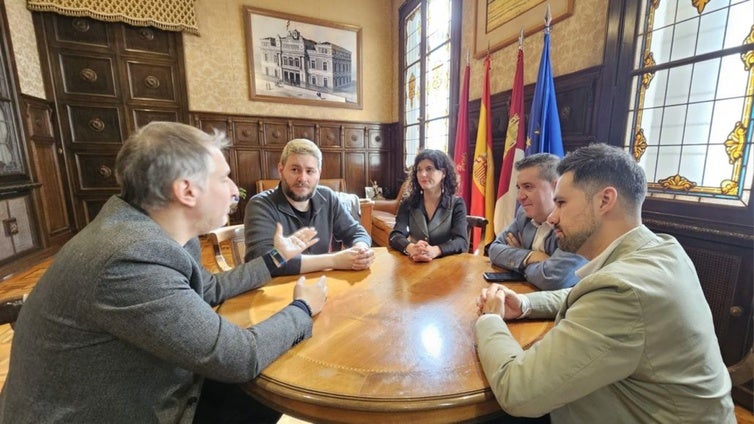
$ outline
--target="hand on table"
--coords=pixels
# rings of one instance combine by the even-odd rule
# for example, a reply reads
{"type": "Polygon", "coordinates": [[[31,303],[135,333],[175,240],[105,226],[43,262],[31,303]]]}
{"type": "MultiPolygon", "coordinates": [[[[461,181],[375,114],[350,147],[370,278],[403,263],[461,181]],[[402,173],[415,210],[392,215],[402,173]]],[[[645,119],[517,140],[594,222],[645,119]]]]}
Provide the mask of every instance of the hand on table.
{"type": "Polygon", "coordinates": [[[407,252],[410,259],[415,262],[428,262],[439,256],[441,254],[441,250],[439,247],[430,245],[429,243],[424,240],[417,241],[419,242],[409,244],[406,248],[406,252],[407,252]]]}
{"type": "Polygon", "coordinates": [[[373,250],[360,244],[358,244],[346,249],[336,252],[334,257],[335,263],[334,269],[342,269],[359,270],[368,269],[375,260],[375,255],[373,250]]]}
{"type": "Polygon", "coordinates": [[[518,318],[522,313],[521,307],[522,302],[518,293],[502,285],[492,283],[487,288],[483,289],[477,301],[478,313],[483,314],[491,313],[499,315],[504,319],[511,319],[518,318]]]}
{"type": "Polygon", "coordinates": [[[327,287],[325,283],[325,277],[323,274],[316,283],[307,286],[305,283],[306,280],[304,276],[299,277],[295,285],[293,296],[294,300],[300,299],[308,305],[311,311],[312,317],[317,315],[322,309],[326,301],[327,293],[327,287]]]}

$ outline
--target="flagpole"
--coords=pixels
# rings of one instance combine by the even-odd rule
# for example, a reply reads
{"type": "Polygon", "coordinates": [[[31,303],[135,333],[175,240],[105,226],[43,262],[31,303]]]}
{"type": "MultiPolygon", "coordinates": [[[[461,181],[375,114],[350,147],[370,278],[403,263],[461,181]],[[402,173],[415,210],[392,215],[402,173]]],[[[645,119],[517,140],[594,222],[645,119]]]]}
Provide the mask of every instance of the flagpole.
{"type": "Polygon", "coordinates": [[[468,209],[471,203],[471,163],[468,150],[469,146],[468,112],[469,94],[470,67],[469,62],[469,51],[468,48],[466,57],[467,61],[462,79],[462,88],[461,97],[459,101],[456,128],[456,133],[453,157],[456,172],[458,179],[458,184],[457,195],[463,199],[466,204],[468,209]]]}
{"type": "Polygon", "coordinates": [[[527,126],[527,141],[526,154],[545,152],[554,154],[560,157],[564,156],[564,151],[556,98],[553,74],[550,59],[550,35],[552,18],[550,6],[548,5],[544,19],[545,26],[544,31],[544,40],[538,73],[527,126]]]}

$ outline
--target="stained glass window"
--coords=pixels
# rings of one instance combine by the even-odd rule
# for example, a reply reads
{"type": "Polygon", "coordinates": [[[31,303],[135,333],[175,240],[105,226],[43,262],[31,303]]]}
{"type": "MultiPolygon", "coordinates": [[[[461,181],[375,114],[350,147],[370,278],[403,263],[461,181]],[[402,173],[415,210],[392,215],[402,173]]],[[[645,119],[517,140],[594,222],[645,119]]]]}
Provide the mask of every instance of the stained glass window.
{"type": "Polygon", "coordinates": [[[633,68],[631,99],[625,145],[644,168],[648,179],[649,196],[698,203],[711,203],[745,207],[750,201],[754,160],[752,149],[754,126],[754,0],[737,1],[683,0],[644,0],[633,68]]]}
{"type": "Polygon", "coordinates": [[[454,0],[415,0],[407,2],[401,10],[402,40],[403,45],[401,105],[402,125],[405,150],[404,159],[406,167],[411,166],[415,156],[421,149],[432,148],[447,151],[449,138],[451,95],[458,86],[451,81],[451,70],[453,43],[451,33],[452,15],[454,0]]]}

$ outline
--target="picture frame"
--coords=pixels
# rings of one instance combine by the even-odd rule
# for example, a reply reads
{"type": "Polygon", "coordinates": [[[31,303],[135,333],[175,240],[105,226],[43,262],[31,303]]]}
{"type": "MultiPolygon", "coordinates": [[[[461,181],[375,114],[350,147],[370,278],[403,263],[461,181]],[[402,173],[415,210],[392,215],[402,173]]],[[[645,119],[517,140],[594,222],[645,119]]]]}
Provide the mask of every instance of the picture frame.
{"type": "Polygon", "coordinates": [[[475,0],[474,54],[475,58],[480,59],[490,53],[517,42],[522,28],[526,37],[541,31],[544,27],[548,3],[551,9],[552,24],[564,19],[573,14],[574,0],[475,0]]]}
{"type": "Polygon", "coordinates": [[[250,89],[250,96],[252,100],[294,104],[362,109],[362,27],[246,6],[243,8],[250,89]]]}
{"type": "Polygon", "coordinates": [[[375,191],[374,187],[368,186],[367,186],[364,188],[365,192],[365,198],[372,200],[375,196],[375,191]]]}

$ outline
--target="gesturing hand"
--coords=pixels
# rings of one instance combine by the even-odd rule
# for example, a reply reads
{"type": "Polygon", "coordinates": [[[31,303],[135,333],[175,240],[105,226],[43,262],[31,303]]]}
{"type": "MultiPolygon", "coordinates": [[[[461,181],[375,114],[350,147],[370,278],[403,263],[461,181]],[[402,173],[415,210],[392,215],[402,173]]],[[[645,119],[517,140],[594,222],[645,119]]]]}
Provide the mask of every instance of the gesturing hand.
{"type": "Polygon", "coordinates": [[[273,241],[274,239],[274,246],[286,260],[286,261],[301,254],[305,250],[319,241],[319,238],[316,238],[317,232],[313,227],[305,227],[298,230],[289,236],[284,238],[283,233],[282,224],[277,223],[273,241]]]}

